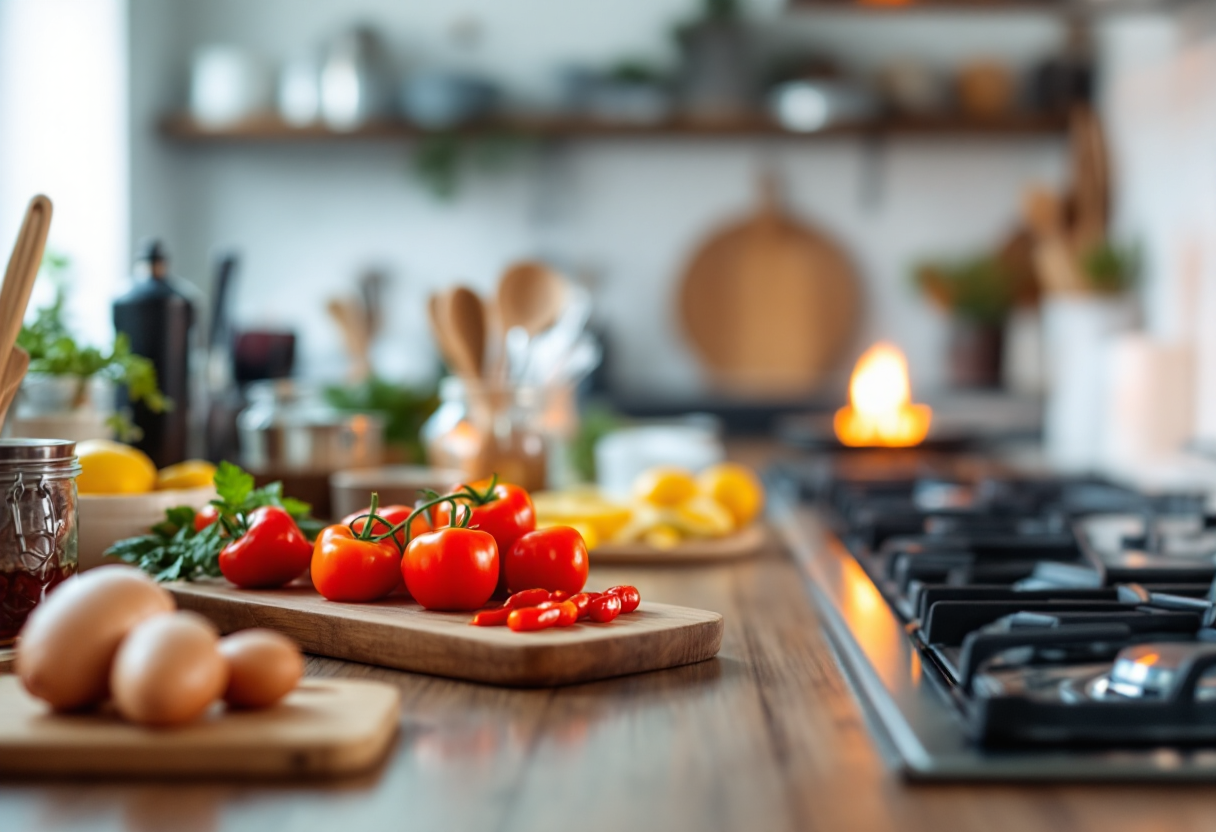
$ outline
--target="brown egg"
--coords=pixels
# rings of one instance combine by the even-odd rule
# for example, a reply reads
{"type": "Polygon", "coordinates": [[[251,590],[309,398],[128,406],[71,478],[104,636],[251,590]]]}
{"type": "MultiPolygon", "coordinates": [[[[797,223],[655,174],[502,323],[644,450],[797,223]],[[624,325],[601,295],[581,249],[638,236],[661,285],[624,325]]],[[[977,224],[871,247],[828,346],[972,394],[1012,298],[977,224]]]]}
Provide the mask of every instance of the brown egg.
{"type": "Polygon", "coordinates": [[[218,650],[218,634],[213,626],[199,615],[187,611],[154,616],[134,628],[120,646],[111,669],[110,684],[114,704],[121,715],[129,721],[154,726],[169,726],[189,722],[201,716],[224,692],[228,679],[227,663],[218,650]]]}
{"type": "Polygon", "coordinates": [[[62,582],[32,613],[21,632],[17,647],[15,669],[26,689],[58,710],[69,710],[97,704],[108,697],[111,663],[122,640],[135,625],[152,616],[172,611],[175,606],[171,595],[142,572],[132,567],[113,565],[98,568],[62,582]]]}
{"type": "Polygon", "coordinates": [[[303,674],[304,664],[299,648],[291,639],[277,632],[265,629],[250,629],[222,638],[218,649],[228,662],[229,678],[224,698],[230,706],[246,708],[263,708],[275,704],[295,688],[303,674]]]}

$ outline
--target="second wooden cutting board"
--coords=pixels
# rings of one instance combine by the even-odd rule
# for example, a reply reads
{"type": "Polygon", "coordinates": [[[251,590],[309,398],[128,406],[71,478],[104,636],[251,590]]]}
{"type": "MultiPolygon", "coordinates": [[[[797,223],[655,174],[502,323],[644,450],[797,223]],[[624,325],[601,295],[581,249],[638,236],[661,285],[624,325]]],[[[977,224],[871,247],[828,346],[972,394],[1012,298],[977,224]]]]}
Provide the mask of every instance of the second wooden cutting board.
{"type": "Polygon", "coordinates": [[[643,601],[641,608],[606,625],[581,623],[571,627],[519,634],[504,627],[473,627],[468,624],[471,614],[426,612],[405,596],[367,604],[329,602],[305,585],[275,590],[240,590],[224,582],[169,583],[179,607],[203,614],[225,633],[252,627],[269,627],[293,637],[307,653],[484,683],[523,687],[558,686],[690,664],[714,657],[720,648],[724,625],[721,615],[712,612],[643,601]]]}

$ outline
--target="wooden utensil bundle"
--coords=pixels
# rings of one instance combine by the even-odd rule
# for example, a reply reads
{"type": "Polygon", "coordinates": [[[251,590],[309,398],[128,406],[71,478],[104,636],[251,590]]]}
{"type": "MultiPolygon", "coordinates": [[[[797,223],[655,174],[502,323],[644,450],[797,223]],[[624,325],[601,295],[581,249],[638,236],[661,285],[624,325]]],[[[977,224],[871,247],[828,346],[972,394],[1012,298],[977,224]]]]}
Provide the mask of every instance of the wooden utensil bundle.
{"type": "Polygon", "coordinates": [[[30,202],[7,267],[0,293],[0,358],[3,362],[3,370],[0,374],[0,425],[2,425],[30,362],[29,354],[15,345],[42,260],[52,216],[52,205],[49,198],[38,194],[30,202]]]}
{"type": "Polygon", "coordinates": [[[1023,215],[1035,238],[1035,264],[1044,289],[1053,294],[1085,294],[1095,291],[1085,273],[1083,266],[1084,257],[1106,240],[1109,216],[1110,180],[1107,148],[1099,119],[1089,107],[1080,106],[1073,111],[1070,121],[1072,180],[1066,193],[1058,194],[1039,186],[1029,188],[1024,198],[1023,215]]]}
{"type": "Polygon", "coordinates": [[[501,277],[495,298],[485,300],[468,287],[458,286],[432,294],[428,302],[428,315],[433,334],[446,364],[462,379],[480,384],[506,385],[511,381],[512,359],[518,360],[514,346],[521,343],[526,353],[530,341],[545,332],[554,328],[565,309],[571,288],[563,277],[543,264],[524,260],[508,268],[501,277]]]}

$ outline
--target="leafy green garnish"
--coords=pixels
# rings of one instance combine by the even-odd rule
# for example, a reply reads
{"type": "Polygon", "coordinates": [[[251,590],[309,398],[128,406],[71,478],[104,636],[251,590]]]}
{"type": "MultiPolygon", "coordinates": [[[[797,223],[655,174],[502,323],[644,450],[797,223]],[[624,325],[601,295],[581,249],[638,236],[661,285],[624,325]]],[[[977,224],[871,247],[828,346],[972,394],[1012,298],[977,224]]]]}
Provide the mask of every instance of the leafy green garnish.
{"type": "Polygon", "coordinates": [[[303,501],[283,496],[281,481],[256,489],[254,477],[231,463],[221,462],[214,478],[218,498],[210,502],[220,513],[220,520],[197,532],[194,527],[196,511],[187,505],[166,509],[165,520],[151,528],[149,534],[118,541],[104,553],[136,566],[160,581],[187,580],[220,576],[218,557],[223,548],[248,528],[247,516],[259,507],[272,506],[283,508],[311,541],[325,524],[310,516],[311,506],[303,501]]]}
{"type": "Polygon", "coordinates": [[[374,412],[384,415],[386,443],[399,450],[408,462],[423,462],[425,456],[420,434],[422,426],[439,405],[439,400],[433,387],[413,387],[397,384],[374,376],[356,386],[326,388],[325,395],[327,402],[336,409],[359,412],[374,412]]]}

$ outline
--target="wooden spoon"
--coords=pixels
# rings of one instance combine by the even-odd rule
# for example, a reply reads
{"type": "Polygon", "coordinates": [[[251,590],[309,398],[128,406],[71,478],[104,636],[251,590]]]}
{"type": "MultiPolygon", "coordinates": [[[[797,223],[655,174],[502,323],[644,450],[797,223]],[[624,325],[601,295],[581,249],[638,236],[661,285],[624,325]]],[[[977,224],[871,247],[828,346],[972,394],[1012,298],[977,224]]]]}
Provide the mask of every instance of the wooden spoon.
{"type": "Polygon", "coordinates": [[[512,265],[501,277],[497,291],[497,302],[502,330],[505,333],[518,326],[526,330],[529,336],[534,336],[553,325],[561,311],[564,301],[564,282],[561,276],[543,264],[531,260],[512,265]]]}
{"type": "Polygon", "coordinates": [[[0,293],[0,354],[7,363],[15,345],[44,252],[52,214],[52,204],[46,196],[38,195],[31,200],[9,261],[0,293]]]}
{"type": "Polygon", "coordinates": [[[30,357],[26,351],[15,345],[44,253],[52,215],[52,203],[44,195],[37,195],[30,202],[8,263],[0,293],[0,353],[3,363],[0,373],[0,425],[2,425],[22,380],[29,367],[30,357]]]}
{"type": "Polygon", "coordinates": [[[30,356],[24,349],[14,346],[0,378],[0,427],[4,424],[8,412],[29,366],[30,356]]]}
{"type": "Polygon", "coordinates": [[[486,348],[486,314],[481,298],[472,290],[463,286],[457,286],[449,293],[446,304],[441,302],[439,306],[440,320],[445,317],[450,338],[449,346],[454,362],[454,369],[461,375],[471,379],[478,379],[483,376],[486,348]]]}

